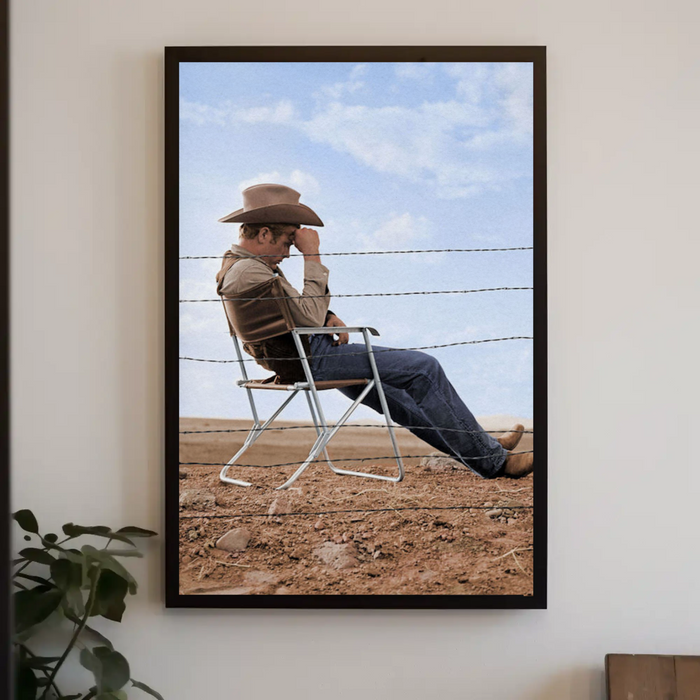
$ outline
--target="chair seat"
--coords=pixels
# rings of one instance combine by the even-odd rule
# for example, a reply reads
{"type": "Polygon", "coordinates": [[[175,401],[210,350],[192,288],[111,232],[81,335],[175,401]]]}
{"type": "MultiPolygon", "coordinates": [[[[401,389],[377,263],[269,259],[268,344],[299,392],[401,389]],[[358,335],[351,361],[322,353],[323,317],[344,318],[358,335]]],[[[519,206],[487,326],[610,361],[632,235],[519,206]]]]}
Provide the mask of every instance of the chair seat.
{"type": "MultiPolygon", "coordinates": [[[[289,391],[295,388],[295,384],[287,384],[275,383],[267,379],[250,380],[240,385],[248,389],[260,389],[289,391]]],[[[350,379],[348,380],[338,380],[316,381],[315,386],[317,390],[326,390],[358,385],[366,385],[369,379],[350,379]]]]}

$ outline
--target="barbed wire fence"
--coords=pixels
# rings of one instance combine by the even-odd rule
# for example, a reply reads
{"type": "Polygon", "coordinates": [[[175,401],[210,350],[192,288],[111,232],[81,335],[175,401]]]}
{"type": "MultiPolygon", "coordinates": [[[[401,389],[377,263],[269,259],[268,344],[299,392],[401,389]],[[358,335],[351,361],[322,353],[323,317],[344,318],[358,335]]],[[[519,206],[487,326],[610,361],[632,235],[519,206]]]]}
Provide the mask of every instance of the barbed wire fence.
{"type": "MultiPolygon", "coordinates": [[[[359,513],[376,513],[410,511],[491,510],[494,506],[466,504],[455,506],[404,506],[370,509],[365,508],[315,511],[296,511],[284,513],[275,513],[274,517],[291,516],[314,516],[359,513]]],[[[496,253],[534,250],[533,246],[518,247],[422,249],[375,251],[324,252],[323,257],[340,256],[397,255],[416,254],[465,253],[496,253]]],[[[473,289],[362,293],[358,294],[332,294],[333,298],[395,297],[433,295],[459,295],[501,292],[533,291],[533,287],[516,287],[505,286],[473,289]]],[[[378,348],[370,350],[371,354],[411,350],[423,350],[492,343],[535,340],[532,336],[509,336],[403,348],[378,348]]],[[[236,519],[250,517],[273,517],[269,512],[250,512],[252,513],[180,514],[180,519],[223,518],[236,519]]],[[[409,426],[393,425],[393,429],[446,431],[466,433],[500,433],[504,430],[468,430],[430,426],[409,426]]],[[[244,359],[220,359],[180,356],[179,361],[220,364],[230,364],[244,362],[257,362],[256,358],[244,359]]],[[[205,434],[250,432],[249,428],[180,430],[179,435],[201,435],[205,434]]],[[[333,457],[336,462],[362,462],[395,459],[394,455],[356,458],[333,457]]],[[[273,468],[298,466],[299,461],[266,465],[252,464],[236,464],[242,468],[273,468]]],[[[313,425],[293,425],[287,426],[268,427],[265,431],[306,430],[313,429],[313,425]]],[[[180,461],[178,466],[228,466],[225,462],[180,461]]],[[[180,256],[178,260],[223,260],[225,255],[205,255],[201,256],[180,256]]],[[[362,424],[344,423],[340,428],[365,428],[386,429],[386,424],[362,424]]],[[[210,303],[220,303],[222,298],[212,299],[179,299],[179,304],[210,303]]],[[[284,296],[276,298],[289,300],[325,298],[329,295],[312,295],[284,296]]],[[[298,362],[301,358],[309,360],[312,356],[300,356],[294,357],[264,358],[268,360],[298,362]]],[[[402,459],[424,459],[436,456],[431,455],[402,455],[402,459]]],[[[514,510],[532,510],[532,505],[511,505],[507,506],[514,510]]],[[[260,301],[259,297],[236,297],[236,301],[260,301]]],[[[271,258],[279,255],[250,255],[245,258],[271,258]]],[[[533,430],[510,430],[514,433],[533,434],[533,430]]],[[[285,257],[310,257],[304,253],[292,254],[285,257]]],[[[368,350],[344,355],[365,355],[368,350]]],[[[310,463],[324,463],[326,459],[316,459],[310,463]]],[[[487,456],[469,458],[473,460],[492,458],[487,456]]],[[[531,450],[510,454],[530,454],[531,450]]],[[[313,357],[332,356],[320,354],[313,357]]],[[[336,424],[329,424],[332,429],[336,424]]]]}

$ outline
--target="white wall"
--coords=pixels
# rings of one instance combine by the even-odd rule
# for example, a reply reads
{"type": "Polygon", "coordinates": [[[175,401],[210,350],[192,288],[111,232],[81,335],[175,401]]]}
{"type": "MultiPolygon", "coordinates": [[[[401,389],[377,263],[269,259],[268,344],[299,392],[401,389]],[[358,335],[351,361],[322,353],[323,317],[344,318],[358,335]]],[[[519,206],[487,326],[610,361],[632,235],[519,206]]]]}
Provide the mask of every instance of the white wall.
{"type": "Polygon", "coordinates": [[[350,44],[531,44],[548,45],[550,321],[550,605],[547,611],[342,612],[166,611],[163,606],[162,545],[155,545],[139,573],[145,584],[113,636],[132,662],[133,674],[161,690],[168,700],[203,698],[319,698],[525,700],[596,700],[603,697],[602,666],[605,652],[700,653],[700,564],[697,542],[700,466],[694,449],[698,431],[698,164],[700,160],[700,53],[697,42],[700,11],[695,0],[611,0],[519,2],[515,0],[355,0],[351,3],[269,0],[262,5],[221,0],[14,0],[12,8],[12,337],[14,506],[34,508],[48,527],[67,522],[134,524],[162,530],[162,309],[163,201],[162,49],[163,45],[350,44]]]}

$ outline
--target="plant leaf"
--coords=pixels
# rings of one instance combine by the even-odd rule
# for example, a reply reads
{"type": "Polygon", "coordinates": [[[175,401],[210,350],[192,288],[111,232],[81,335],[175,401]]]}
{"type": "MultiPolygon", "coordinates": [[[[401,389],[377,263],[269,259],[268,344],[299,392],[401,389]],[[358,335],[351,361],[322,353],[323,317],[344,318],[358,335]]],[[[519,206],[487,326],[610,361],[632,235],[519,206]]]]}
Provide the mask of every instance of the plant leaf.
{"type": "Polygon", "coordinates": [[[52,583],[48,579],[41,577],[23,573],[16,573],[15,576],[24,579],[30,580],[40,584],[48,587],[52,587],[52,583]]]}
{"type": "Polygon", "coordinates": [[[133,557],[137,558],[141,558],[144,556],[143,553],[136,549],[129,549],[131,550],[123,549],[109,549],[108,551],[111,556],[133,557]]]}
{"type": "Polygon", "coordinates": [[[68,591],[72,587],[80,587],[82,580],[82,569],[80,565],[66,558],[60,558],[52,562],[50,571],[53,580],[58,587],[64,591],[68,591]]]}
{"type": "Polygon", "coordinates": [[[111,556],[108,551],[98,550],[90,545],[83,545],[82,550],[86,557],[91,557],[99,562],[104,569],[110,570],[127,581],[129,593],[133,595],[137,590],[137,582],[124,566],[111,556]]]}
{"type": "Polygon", "coordinates": [[[154,697],[158,700],[164,700],[163,696],[145,684],[135,680],[132,677],[131,682],[133,686],[149,694],[154,697]]]}
{"type": "Polygon", "coordinates": [[[14,512],[12,517],[23,530],[31,533],[38,534],[39,529],[37,520],[31,510],[25,509],[14,512]]]}
{"type": "Polygon", "coordinates": [[[122,654],[106,647],[95,647],[92,654],[94,658],[98,663],[100,667],[99,671],[98,686],[101,693],[119,691],[130,679],[130,672],[128,662],[122,654]]]}
{"type": "Polygon", "coordinates": [[[82,566],[66,558],[60,558],[54,562],[51,567],[51,575],[53,580],[60,589],[64,591],[65,595],[64,601],[64,610],[67,605],[82,618],[85,611],[83,597],[81,590],[82,578],[82,566]]]}
{"type": "Polygon", "coordinates": [[[15,696],[16,700],[35,700],[38,687],[37,680],[32,669],[22,663],[16,671],[15,686],[15,696]]]}
{"type": "Polygon", "coordinates": [[[53,533],[47,533],[47,534],[43,536],[43,539],[50,543],[55,543],[58,539],[58,538],[57,534],[53,533]]]}
{"type": "Polygon", "coordinates": [[[128,526],[118,529],[117,531],[118,534],[122,534],[131,537],[150,537],[157,536],[156,532],[134,526],[128,526]]]}
{"type": "Polygon", "coordinates": [[[66,558],[75,563],[82,565],[84,560],[84,558],[80,550],[74,549],[70,549],[63,552],[66,558]]]}
{"type": "MultiPolygon", "coordinates": [[[[95,678],[97,690],[101,688],[102,672],[102,667],[101,663],[95,654],[90,650],[86,648],[81,650],[79,657],[80,664],[91,672],[95,678]]],[[[95,647],[96,649],[101,647],[95,647]]]]}
{"type": "MultiPolygon", "coordinates": [[[[113,649],[113,646],[110,640],[93,628],[86,624],[81,634],[87,637],[96,645],[109,647],[109,649],[113,649]]],[[[67,613],[66,618],[75,624],[80,624],[81,620],[72,613],[67,613]]]]}
{"type": "Polygon", "coordinates": [[[107,526],[82,526],[71,523],[67,523],[62,528],[64,533],[70,537],[78,537],[82,535],[92,535],[100,537],[104,537],[110,539],[115,539],[126,543],[135,546],[133,542],[125,535],[113,532],[107,526]]]}
{"type": "Polygon", "coordinates": [[[129,582],[121,576],[108,569],[102,571],[97,584],[95,602],[93,609],[92,615],[101,615],[106,618],[120,623],[126,606],[124,600],[127,594],[129,582]]]}
{"type": "Polygon", "coordinates": [[[48,588],[42,586],[38,586],[32,589],[15,592],[13,597],[14,601],[15,629],[16,633],[22,633],[49,617],[59,605],[63,596],[63,592],[56,588],[48,588]]]}
{"type": "Polygon", "coordinates": [[[42,549],[29,547],[24,549],[19,552],[19,555],[30,561],[47,565],[51,565],[56,559],[48,552],[42,549]]]}

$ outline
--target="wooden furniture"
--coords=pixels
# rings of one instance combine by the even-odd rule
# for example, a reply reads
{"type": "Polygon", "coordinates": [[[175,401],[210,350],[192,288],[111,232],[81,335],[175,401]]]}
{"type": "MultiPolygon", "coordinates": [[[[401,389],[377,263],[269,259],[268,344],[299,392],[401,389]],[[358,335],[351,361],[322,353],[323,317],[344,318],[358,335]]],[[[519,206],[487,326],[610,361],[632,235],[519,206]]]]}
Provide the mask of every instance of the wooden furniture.
{"type": "Polygon", "coordinates": [[[623,654],[607,654],[605,660],[607,695],[608,700],[700,700],[700,656],[633,655],[623,654]]]}

